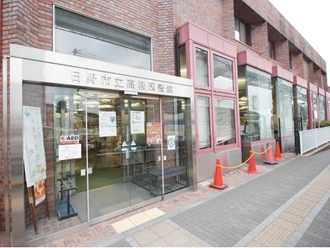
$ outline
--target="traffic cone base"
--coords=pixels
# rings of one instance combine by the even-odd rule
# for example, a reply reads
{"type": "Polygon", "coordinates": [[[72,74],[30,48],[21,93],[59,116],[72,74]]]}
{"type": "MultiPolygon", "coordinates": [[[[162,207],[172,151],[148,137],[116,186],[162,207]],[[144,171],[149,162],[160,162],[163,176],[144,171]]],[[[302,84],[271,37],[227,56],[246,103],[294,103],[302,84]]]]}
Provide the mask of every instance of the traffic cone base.
{"type": "Polygon", "coordinates": [[[220,161],[220,159],[217,159],[216,162],[216,166],[214,176],[214,182],[209,185],[211,187],[223,190],[224,189],[228,187],[228,186],[223,183],[220,161]]]}
{"type": "Polygon", "coordinates": [[[256,170],[256,164],[255,160],[254,153],[253,151],[250,151],[250,156],[249,165],[247,169],[244,170],[249,174],[260,174],[260,172],[256,170]]]}
{"type": "Polygon", "coordinates": [[[274,159],[277,160],[284,160],[284,159],[281,154],[279,143],[277,140],[276,145],[276,147],[274,159]]]}
{"type": "Polygon", "coordinates": [[[212,183],[209,185],[209,186],[213,188],[216,188],[222,190],[228,187],[228,185],[224,184],[222,185],[224,186],[217,186],[212,183]]]}
{"type": "Polygon", "coordinates": [[[268,160],[264,161],[264,165],[265,164],[273,165],[278,164],[278,163],[274,161],[274,157],[273,155],[271,146],[270,145],[267,147],[271,149],[268,149],[267,154],[267,159],[268,160]]]}

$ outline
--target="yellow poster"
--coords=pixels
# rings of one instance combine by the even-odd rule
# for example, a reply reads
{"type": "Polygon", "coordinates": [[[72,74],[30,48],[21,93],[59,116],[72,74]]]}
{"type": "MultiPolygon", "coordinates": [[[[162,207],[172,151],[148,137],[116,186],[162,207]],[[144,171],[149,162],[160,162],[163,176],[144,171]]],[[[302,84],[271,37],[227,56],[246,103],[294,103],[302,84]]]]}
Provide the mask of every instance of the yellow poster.
{"type": "Polygon", "coordinates": [[[36,180],[34,186],[34,192],[35,204],[36,206],[44,200],[46,196],[45,195],[46,190],[45,187],[45,179],[38,179],[40,180],[36,180]]]}

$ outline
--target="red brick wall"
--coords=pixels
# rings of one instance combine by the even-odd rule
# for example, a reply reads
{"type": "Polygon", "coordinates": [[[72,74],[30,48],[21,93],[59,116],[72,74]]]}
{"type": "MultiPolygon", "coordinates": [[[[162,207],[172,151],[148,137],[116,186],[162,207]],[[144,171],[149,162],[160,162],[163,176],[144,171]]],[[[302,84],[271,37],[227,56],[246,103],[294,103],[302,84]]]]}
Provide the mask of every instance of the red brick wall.
{"type": "MultiPolygon", "coordinates": [[[[321,67],[323,71],[326,71],[326,66],[325,62],[322,58],[311,46],[299,33],[283,16],[268,0],[257,0],[259,1],[251,0],[242,0],[263,18],[271,25],[276,29],[299,49],[308,57],[312,60],[320,67],[321,67]]],[[[294,11],[299,11],[299,7],[298,9],[294,11]]]]}
{"type": "Polygon", "coordinates": [[[267,24],[265,21],[264,23],[260,23],[256,25],[251,25],[251,46],[259,52],[262,56],[267,58],[269,57],[268,50],[268,39],[267,24]]]}
{"type": "MultiPolygon", "coordinates": [[[[180,26],[188,21],[190,21],[201,26],[218,35],[224,36],[223,25],[224,21],[223,16],[223,11],[224,5],[228,5],[228,0],[223,1],[215,0],[194,1],[188,0],[182,0],[178,1],[170,1],[174,3],[174,24],[176,28],[180,26]]],[[[232,21],[234,20],[233,14],[231,17],[232,21]]]]}
{"type": "Polygon", "coordinates": [[[223,0],[222,3],[222,13],[223,17],[222,19],[223,33],[223,37],[229,40],[234,41],[235,41],[235,27],[234,8],[234,4],[232,0],[223,0]]]}
{"type": "Polygon", "coordinates": [[[313,78],[312,82],[316,84],[317,85],[319,86],[317,87],[323,87],[322,76],[321,71],[318,67],[317,69],[313,69],[313,78]]]}
{"type": "Polygon", "coordinates": [[[285,68],[290,68],[290,62],[289,53],[290,55],[289,48],[289,43],[286,39],[285,41],[276,41],[275,44],[275,57],[276,61],[277,61],[285,68]]]}
{"type": "Polygon", "coordinates": [[[304,74],[303,59],[303,53],[298,53],[300,54],[292,54],[291,56],[292,66],[292,70],[300,77],[304,78],[304,74]]]}

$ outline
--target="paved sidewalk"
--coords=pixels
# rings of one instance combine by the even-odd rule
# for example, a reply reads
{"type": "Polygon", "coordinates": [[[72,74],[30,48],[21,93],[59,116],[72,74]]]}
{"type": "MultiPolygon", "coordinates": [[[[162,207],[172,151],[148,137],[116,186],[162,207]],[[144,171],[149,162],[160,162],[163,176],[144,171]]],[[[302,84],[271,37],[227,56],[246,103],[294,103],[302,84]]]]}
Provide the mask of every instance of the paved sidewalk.
{"type": "Polygon", "coordinates": [[[198,191],[185,193],[140,209],[128,214],[94,225],[87,230],[44,245],[47,246],[122,246],[126,247],[169,246],[278,246],[330,246],[330,149],[308,157],[283,154],[284,160],[275,165],[256,165],[261,174],[249,175],[241,168],[223,174],[224,181],[229,187],[222,191],[208,187],[212,179],[199,184],[198,191]]]}

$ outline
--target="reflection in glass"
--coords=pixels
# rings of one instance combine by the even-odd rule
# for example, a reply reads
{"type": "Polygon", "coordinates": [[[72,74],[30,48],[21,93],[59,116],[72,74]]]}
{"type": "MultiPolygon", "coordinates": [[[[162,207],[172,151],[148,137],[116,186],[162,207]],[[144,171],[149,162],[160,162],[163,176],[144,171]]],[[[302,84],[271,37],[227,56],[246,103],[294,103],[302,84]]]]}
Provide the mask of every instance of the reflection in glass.
{"type": "Polygon", "coordinates": [[[311,92],[312,111],[312,128],[317,128],[319,124],[318,109],[318,100],[317,93],[315,92],[311,92]]]}
{"type": "Polygon", "coordinates": [[[273,85],[273,115],[274,133],[276,138],[280,131],[281,136],[288,136],[294,134],[293,111],[293,91],[292,84],[280,78],[275,78],[273,85]],[[280,121],[280,127],[278,126],[280,121]]]}
{"type": "MultiPolygon", "coordinates": [[[[75,172],[86,169],[86,159],[72,159],[62,160],[62,153],[59,153],[59,146],[61,142],[61,136],[65,137],[73,135],[78,135],[81,146],[83,146],[85,138],[85,131],[84,120],[79,125],[75,125],[77,119],[81,114],[81,109],[84,109],[85,94],[84,90],[47,86],[37,84],[23,83],[23,104],[26,106],[31,106],[39,108],[41,113],[46,162],[47,162],[46,176],[47,198],[35,207],[37,225],[39,233],[35,236],[29,205],[29,201],[27,193],[25,191],[25,213],[26,241],[30,241],[34,239],[43,237],[45,234],[42,230],[47,230],[46,235],[63,230],[68,229],[88,221],[87,210],[87,195],[86,191],[77,192],[77,184],[80,178],[82,178],[80,186],[86,188],[86,176],[82,177],[80,173],[75,172]],[[49,221],[46,213],[47,205],[49,211],[49,221]],[[46,199],[49,203],[46,205],[46,199]]],[[[63,146],[67,145],[68,141],[64,141],[63,146]]],[[[82,153],[81,155],[86,158],[86,154],[82,153]]],[[[76,152],[77,148],[70,151],[76,152]]]]}
{"type": "Polygon", "coordinates": [[[142,69],[151,70],[151,39],[143,36],[96,20],[88,17],[59,8],[55,8],[55,51],[67,54],[119,64],[138,68],[142,69]]]}
{"type": "Polygon", "coordinates": [[[301,124],[299,124],[299,131],[300,130],[305,130],[309,129],[309,125],[308,120],[309,120],[308,115],[307,93],[307,89],[297,85],[295,85],[294,88],[294,97],[296,98],[295,103],[295,117],[299,118],[298,120],[299,122],[297,123],[300,123],[300,119],[301,120],[301,124]]]}
{"type": "Polygon", "coordinates": [[[236,143],[235,120],[235,109],[234,100],[216,98],[215,101],[215,112],[216,138],[216,142],[217,146],[232,144],[236,143]]]}
{"type": "Polygon", "coordinates": [[[183,45],[179,47],[179,65],[180,69],[179,74],[180,77],[187,78],[187,71],[186,54],[186,49],[185,45],[183,45]]]}
{"type": "MultiPolygon", "coordinates": [[[[164,149],[163,150],[163,155],[166,159],[163,160],[164,182],[164,194],[166,194],[183,188],[189,185],[188,170],[187,141],[186,124],[187,126],[186,119],[187,118],[186,111],[186,100],[184,99],[169,97],[162,97],[162,105],[163,113],[162,113],[164,137],[163,142],[164,149]]],[[[151,171],[151,183],[153,187],[159,185],[159,173],[161,172],[160,161],[155,164],[157,165],[156,169],[151,171]]]]}
{"type": "Polygon", "coordinates": [[[199,86],[207,87],[209,86],[208,75],[208,52],[197,48],[196,51],[196,84],[199,86]]]}
{"type": "Polygon", "coordinates": [[[325,97],[323,95],[319,95],[319,114],[320,122],[324,120],[325,120],[325,97]]]}
{"type": "Polygon", "coordinates": [[[240,120],[242,140],[245,141],[257,141],[271,138],[273,137],[272,126],[272,103],[271,80],[271,75],[248,66],[239,67],[238,73],[239,91],[240,120]]]}
{"type": "Polygon", "coordinates": [[[107,62],[129,66],[142,69],[150,70],[151,66],[150,59],[151,59],[150,54],[130,49],[126,47],[111,43],[101,40],[86,36],[87,35],[73,33],[68,31],[56,28],[55,31],[55,51],[58,52],[91,59],[99,60],[107,62]]]}
{"type": "Polygon", "coordinates": [[[232,61],[221,57],[217,55],[213,55],[213,60],[214,66],[213,64],[214,70],[214,87],[218,89],[233,91],[233,74],[232,61]]]}
{"type": "Polygon", "coordinates": [[[197,108],[198,120],[198,131],[199,149],[211,148],[210,135],[210,116],[209,97],[199,96],[197,98],[197,102],[198,110],[197,108]]]}

